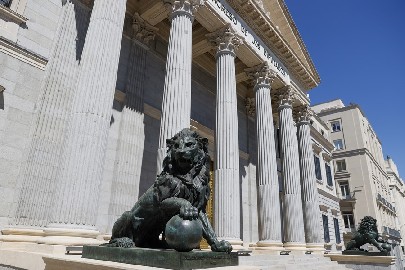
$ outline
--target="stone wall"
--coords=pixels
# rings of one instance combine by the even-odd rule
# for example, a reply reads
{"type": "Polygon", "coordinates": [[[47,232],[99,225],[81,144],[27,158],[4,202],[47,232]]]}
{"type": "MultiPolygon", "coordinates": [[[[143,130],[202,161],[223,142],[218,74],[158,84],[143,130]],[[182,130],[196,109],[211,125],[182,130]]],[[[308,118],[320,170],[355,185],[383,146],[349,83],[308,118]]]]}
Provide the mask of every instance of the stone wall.
{"type": "Polygon", "coordinates": [[[3,94],[3,103],[0,109],[0,209],[0,229],[8,224],[9,218],[12,214],[13,204],[14,199],[18,185],[18,179],[27,155],[26,149],[30,142],[30,132],[31,126],[34,116],[34,111],[40,90],[41,82],[44,72],[21,61],[6,54],[0,53],[0,85],[6,88],[3,94]]]}
{"type": "Polygon", "coordinates": [[[25,27],[20,27],[18,32],[17,43],[18,45],[44,57],[48,58],[57,26],[62,6],[62,1],[58,0],[28,0],[25,10],[24,15],[28,20],[25,27]]]}

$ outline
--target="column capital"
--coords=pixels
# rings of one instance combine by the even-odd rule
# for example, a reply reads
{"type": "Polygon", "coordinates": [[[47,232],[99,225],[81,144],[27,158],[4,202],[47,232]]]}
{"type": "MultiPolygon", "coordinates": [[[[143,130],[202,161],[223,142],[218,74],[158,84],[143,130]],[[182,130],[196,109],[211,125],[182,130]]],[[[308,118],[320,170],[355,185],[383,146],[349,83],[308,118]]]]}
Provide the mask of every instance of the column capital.
{"type": "Polygon", "coordinates": [[[286,107],[288,107],[292,108],[292,105],[296,98],[296,95],[294,90],[292,86],[289,85],[289,86],[284,87],[279,93],[279,110],[282,109],[286,107]]]}
{"type": "Polygon", "coordinates": [[[217,31],[206,35],[211,44],[217,48],[217,57],[222,54],[227,53],[232,55],[235,57],[235,53],[238,48],[242,43],[243,45],[243,38],[237,34],[235,30],[229,25],[231,24],[227,24],[226,26],[218,30],[217,31]]]}
{"type": "Polygon", "coordinates": [[[144,47],[150,45],[150,43],[155,37],[156,33],[159,29],[151,25],[146,21],[137,13],[136,12],[133,16],[132,27],[133,32],[132,33],[132,40],[139,43],[144,47]]]}
{"type": "Polygon", "coordinates": [[[205,4],[205,0],[163,0],[164,4],[168,5],[169,12],[169,16],[170,20],[174,18],[175,16],[180,15],[184,15],[188,16],[191,20],[194,20],[194,16],[195,12],[197,12],[198,8],[199,8],[205,4]]]}
{"type": "Polygon", "coordinates": [[[309,125],[310,123],[310,119],[313,115],[314,114],[313,112],[308,105],[304,105],[296,108],[296,112],[295,114],[297,125],[303,125],[305,124],[309,125]]]}
{"type": "Polygon", "coordinates": [[[245,69],[245,71],[248,76],[252,81],[254,85],[254,89],[256,89],[261,86],[270,87],[277,75],[276,71],[272,70],[267,62],[261,64],[251,68],[245,69]]]}

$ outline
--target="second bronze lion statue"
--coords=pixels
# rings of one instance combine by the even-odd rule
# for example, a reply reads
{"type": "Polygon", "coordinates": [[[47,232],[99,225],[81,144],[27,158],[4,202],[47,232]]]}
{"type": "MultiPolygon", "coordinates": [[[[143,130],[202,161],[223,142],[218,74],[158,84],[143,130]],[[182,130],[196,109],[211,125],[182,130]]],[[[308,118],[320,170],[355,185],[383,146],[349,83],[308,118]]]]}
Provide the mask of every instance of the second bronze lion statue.
{"type": "Polygon", "coordinates": [[[384,241],[379,238],[377,226],[377,220],[370,216],[365,216],[361,221],[359,225],[358,229],[356,233],[354,233],[353,237],[348,243],[345,250],[366,251],[362,249],[361,250],[361,246],[368,243],[376,247],[379,251],[384,252],[391,252],[391,245],[384,241]]]}
{"type": "Polygon", "coordinates": [[[218,240],[206,214],[206,207],[210,194],[209,182],[210,160],[207,148],[208,140],[200,136],[195,132],[188,129],[184,129],[171,139],[167,139],[167,155],[163,162],[163,169],[152,186],[142,195],[131,210],[126,212],[115,222],[112,232],[112,240],[106,245],[112,247],[130,247],[134,246],[148,248],[167,248],[163,233],[167,222],[174,216],[178,214],[184,219],[200,219],[203,229],[203,236],[207,241],[213,251],[222,252],[229,252],[233,249],[229,242],[218,240]],[[162,240],[158,237],[163,234],[162,240]]]}

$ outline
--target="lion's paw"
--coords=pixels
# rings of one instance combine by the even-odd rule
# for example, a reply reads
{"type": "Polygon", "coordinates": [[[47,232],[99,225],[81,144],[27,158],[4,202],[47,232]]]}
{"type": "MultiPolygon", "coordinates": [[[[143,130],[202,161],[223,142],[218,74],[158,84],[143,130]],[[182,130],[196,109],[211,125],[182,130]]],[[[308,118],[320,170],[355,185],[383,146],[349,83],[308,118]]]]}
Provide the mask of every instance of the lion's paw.
{"type": "Polygon", "coordinates": [[[183,206],[180,208],[180,212],[179,216],[185,220],[193,220],[198,218],[198,209],[192,206],[183,206]]]}
{"type": "Polygon", "coordinates": [[[212,244],[211,246],[211,250],[215,252],[225,252],[230,253],[232,250],[232,246],[228,241],[222,240],[221,241],[217,241],[212,244]]]}
{"type": "Polygon", "coordinates": [[[126,237],[121,237],[123,238],[118,238],[110,240],[110,242],[102,245],[102,246],[111,247],[131,248],[135,247],[135,243],[130,238],[126,237]]]}

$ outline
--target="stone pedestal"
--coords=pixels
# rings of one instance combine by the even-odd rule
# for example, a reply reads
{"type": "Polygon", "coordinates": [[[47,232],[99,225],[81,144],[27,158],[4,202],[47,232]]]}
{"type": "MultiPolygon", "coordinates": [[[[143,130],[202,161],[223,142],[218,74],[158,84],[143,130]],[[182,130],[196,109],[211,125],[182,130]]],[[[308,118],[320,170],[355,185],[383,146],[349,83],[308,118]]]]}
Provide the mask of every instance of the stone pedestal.
{"type": "Polygon", "coordinates": [[[224,253],[205,251],[179,252],[172,250],[158,250],[150,249],[132,248],[128,249],[122,248],[114,248],[91,246],[84,246],[83,251],[83,258],[124,263],[128,264],[149,266],[170,269],[200,269],[217,267],[234,266],[238,265],[238,257],[237,253],[224,253]]]}
{"type": "Polygon", "coordinates": [[[376,253],[375,256],[369,256],[362,254],[363,255],[355,254],[348,255],[336,254],[329,254],[325,256],[330,258],[332,261],[336,261],[339,265],[344,265],[347,269],[364,270],[395,270],[399,269],[396,264],[396,258],[393,256],[387,256],[376,253]]]}
{"type": "Polygon", "coordinates": [[[215,134],[216,153],[215,166],[215,230],[219,239],[224,239],[228,241],[236,247],[241,247],[242,243],[240,233],[240,206],[239,173],[239,154],[238,131],[238,117],[236,87],[235,60],[235,51],[242,41],[240,37],[236,35],[230,26],[227,26],[214,33],[208,35],[209,40],[217,47],[216,59],[217,63],[216,125],[215,134]]]}

